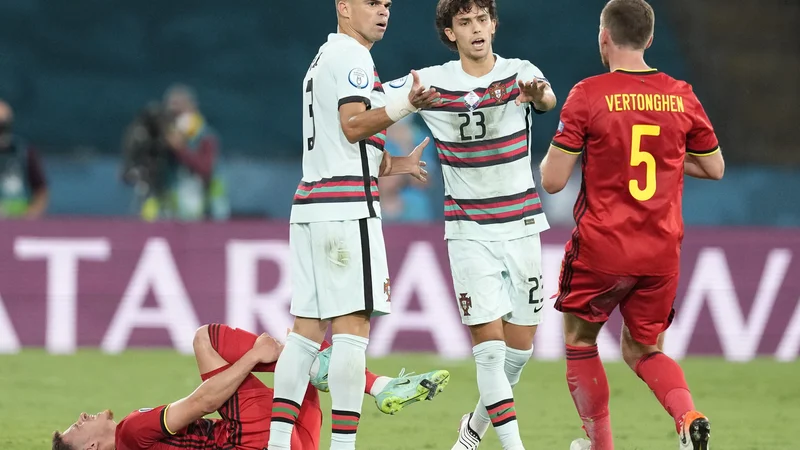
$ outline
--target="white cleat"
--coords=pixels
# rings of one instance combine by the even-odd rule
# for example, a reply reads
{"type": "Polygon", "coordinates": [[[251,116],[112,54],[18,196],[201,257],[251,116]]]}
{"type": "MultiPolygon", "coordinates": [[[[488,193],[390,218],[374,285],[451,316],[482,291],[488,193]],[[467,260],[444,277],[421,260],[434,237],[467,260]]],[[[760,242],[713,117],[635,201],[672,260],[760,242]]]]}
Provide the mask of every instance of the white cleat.
{"type": "Polygon", "coordinates": [[[459,427],[459,436],[457,441],[454,445],[451,450],[477,450],[481,440],[481,438],[476,432],[470,428],[469,423],[473,413],[463,415],[459,427]]]}
{"type": "Polygon", "coordinates": [[[591,442],[588,440],[581,438],[582,439],[577,439],[572,442],[570,446],[570,450],[591,450],[591,442]]]}

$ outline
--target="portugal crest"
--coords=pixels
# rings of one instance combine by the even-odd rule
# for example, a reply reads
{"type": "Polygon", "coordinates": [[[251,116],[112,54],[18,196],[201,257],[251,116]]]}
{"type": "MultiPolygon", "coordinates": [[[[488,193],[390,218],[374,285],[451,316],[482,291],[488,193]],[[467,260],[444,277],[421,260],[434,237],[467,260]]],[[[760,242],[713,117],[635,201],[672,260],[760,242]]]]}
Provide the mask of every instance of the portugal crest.
{"type": "Polygon", "coordinates": [[[488,88],[488,92],[493,99],[498,103],[502,102],[506,95],[506,89],[504,85],[499,82],[495,82],[488,88]]]}
{"type": "Polygon", "coordinates": [[[467,293],[462,293],[460,294],[459,303],[461,308],[463,312],[463,316],[465,317],[470,316],[470,315],[469,311],[472,306],[471,298],[469,297],[468,297],[467,293]]]}

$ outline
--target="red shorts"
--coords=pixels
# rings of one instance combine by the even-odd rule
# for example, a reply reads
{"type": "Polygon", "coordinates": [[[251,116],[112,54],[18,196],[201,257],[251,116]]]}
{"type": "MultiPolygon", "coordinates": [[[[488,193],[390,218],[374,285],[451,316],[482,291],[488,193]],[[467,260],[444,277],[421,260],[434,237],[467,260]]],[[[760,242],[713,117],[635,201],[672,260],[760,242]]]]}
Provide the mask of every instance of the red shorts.
{"type": "Polygon", "coordinates": [[[612,312],[618,306],[633,339],[645,345],[656,345],[658,336],[668,328],[674,316],[673,308],[678,286],[678,274],[662,276],[627,276],[606,274],[591,269],[579,260],[565,259],[562,265],[555,309],[594,323],[605,323],[612,312]]]}
{"type": "MultiPolygon", "coordinates": [[[[229,433],[223,441],[234,445],[238,449],[253,449],[260,450],[267,447],[269,439],[269,430],[272,412],[273,390],[264,385],[256,376],[249,374],[236,392],[218,411],[229,433]]],[[[318,392],[313,386],[309,385],[294,428],[291,445],[292,449],[305,450],[317,450],[319,446],[320,433],[322,425],[322,416],[318,392]]],[[[208,327],[213,346],[228,363],[234,363],[253,347],[257,336],[246,331],[216,324],[208,327]]],[[[204,377],[218,373],[227,367],[218,369],[204,377]]]]}

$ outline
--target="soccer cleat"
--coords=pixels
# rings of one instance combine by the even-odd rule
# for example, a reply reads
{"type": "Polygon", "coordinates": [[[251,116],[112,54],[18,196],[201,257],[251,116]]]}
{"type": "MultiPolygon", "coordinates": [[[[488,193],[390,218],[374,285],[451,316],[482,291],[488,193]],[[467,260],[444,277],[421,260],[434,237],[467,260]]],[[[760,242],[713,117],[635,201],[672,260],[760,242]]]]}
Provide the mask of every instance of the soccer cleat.
{"type": "Polygon", "coordinates": [[[459,427],[459,436],[457,441],[454,445],[451,450],[476,450],[480,444],[481,438],[476,431],[475,431],[468,425],[473,415],[473,413],[463,415],[459,427]]]}
{"type": "Polygon", "coordinates": [[[442,392],[449,381],[450,375],[447,370],[439,370],[420,375],[406,374],[404,368],[397,377],[391,380],[375,398],[376,405],[381,412],[392,415],[397,413],[405,407],[422,400],[432,400],[434,396],[442,392]]]}
{"type": "Polygon", "coordinates": [[[332,346],[331,346],[318,353],[315,363],[318,363],[318,367],[315,375],[311,377],[310,382],[317,390],[324,392],[329,392],[328,379],[328,374],[330,359],[332,352],[332,346]]]}
{"type": "Polygon", "coordinates": [[[591,443],[590,441],[586,439],[581,438],[573,441],[570,446],[569,450],[591,450],[591,443]]]}
{"type": "Polygon", "coordinates": [[[710,424],[708,418],[702,414],[696,411],[690,411],[685,414],[681,421],[679,437],[680,446],[678,450],[709,450],[710,430],[710,424]]]}

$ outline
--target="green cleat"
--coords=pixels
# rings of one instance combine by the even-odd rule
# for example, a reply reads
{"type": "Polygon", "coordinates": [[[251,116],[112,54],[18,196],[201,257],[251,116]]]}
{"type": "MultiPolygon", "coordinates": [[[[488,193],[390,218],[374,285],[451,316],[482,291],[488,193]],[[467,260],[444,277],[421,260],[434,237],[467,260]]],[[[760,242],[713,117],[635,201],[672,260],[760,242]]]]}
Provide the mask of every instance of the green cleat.
{"type": "Polygon", "coordinates": [[[403,368],[397,378],[392,379],[382,391],[375,397],[376,405],[381,412],[392,415],[398,412],[407,406],[422,400],[432,400],[434,396],[443,391],[449,381],[450,373],[445,370],[438,370],[419,375],[406,374],[403,368]]]}
{"type": "Polygon", "coordinates": [[[314,363],[312,365],[312,375],[309,382],[318,390],[324,392],[329,392],[328,375],[331,354],[332,352],[332,345],[323,351],[319,352],[314,363]]]}

